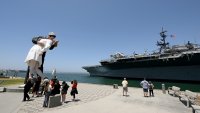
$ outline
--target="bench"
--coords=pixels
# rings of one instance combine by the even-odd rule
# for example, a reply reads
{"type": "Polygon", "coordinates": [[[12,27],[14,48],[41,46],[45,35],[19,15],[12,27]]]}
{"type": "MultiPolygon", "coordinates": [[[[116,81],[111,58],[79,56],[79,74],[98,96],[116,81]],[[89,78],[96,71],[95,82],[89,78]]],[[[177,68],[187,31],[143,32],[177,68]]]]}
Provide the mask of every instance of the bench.
{"type": "Polygon", "coordinates": [[[196,105],[191,105],[192,109],[192,113],[200,113],[200,106],[196,105]]]}
{"type": "Polygon", "coordinates": [[[174,96],[179,96],[181,94],[180,87],[172,86],[173,87],[168,87],[168,94],[170,94],[174,96]]]}
{"type": "Polygon", "coordinates": [[[196,95],[198,94],[189,90],[185,90],[185,92],[183,94],[179,95],[179,99],[180,101],[183,100],[187,102],[187,107],[190,107],[191,104],[195,104],[195,100],[196,100],[198,95],[196,95]]]}
{"type": "Polygon", "coordinates": [[[116,89],[118,89],[118,84],[113,84],[113,88],[116,89]]]}
{"type": "Polygon", "coordinates": [[[62,95],[58,94],[54,96],[50,96],[49,98],[48,107],[50,108],[62,105],[61,100],[61,96],[62,95]]]}

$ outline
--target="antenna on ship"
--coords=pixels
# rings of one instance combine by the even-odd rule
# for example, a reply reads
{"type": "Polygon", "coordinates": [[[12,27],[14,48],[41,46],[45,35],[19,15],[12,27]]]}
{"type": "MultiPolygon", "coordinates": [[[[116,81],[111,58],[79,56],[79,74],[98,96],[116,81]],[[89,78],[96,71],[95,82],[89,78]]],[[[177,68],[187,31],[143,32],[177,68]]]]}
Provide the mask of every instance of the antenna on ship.
{"type": "Polygon", "coordinates": [[[162,26],[162,31],[160,32],[160,36],[163,37],[159,40],[161,41],[157,41],[157,46],[160,46],[159,51],[160,54],[162,51],[162,50],[166,49],[169,45],[168,41],[167,43],[166,40],[167,35],[164,33],[168,32],[165,30],[164,31],[162,26]]]}

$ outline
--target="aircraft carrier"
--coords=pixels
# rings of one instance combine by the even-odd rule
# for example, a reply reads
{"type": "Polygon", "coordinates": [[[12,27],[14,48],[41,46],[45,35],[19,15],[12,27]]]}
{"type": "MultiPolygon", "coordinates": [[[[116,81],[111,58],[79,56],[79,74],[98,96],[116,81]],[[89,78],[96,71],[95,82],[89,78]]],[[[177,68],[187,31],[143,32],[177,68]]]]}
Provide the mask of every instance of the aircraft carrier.
{"type": "Polygon", "coordinates": [[[165,41],[167,37],[166,33],[167,31],[162,30],[160,33],[161,39],[157,42],[158,50],[159,51],[148,54],[146,53],[142,54],[138,54],[134,53],[133,55],[127,56],[119,52],[113,55],[111,55],[109,59],[100,61],[100,65],[90,66],[83,66],[82,68],[89,72],[91,77],[92,76],[115,77],[119,77],[134,78],[138,79],[143,78],[149,79],[168,80],[189,81],[200,81],[200,46],[197,44],[192,43],[189,41],[185,44],[181,45],[177,45],[169,46],[169,43],[165,41]]]}

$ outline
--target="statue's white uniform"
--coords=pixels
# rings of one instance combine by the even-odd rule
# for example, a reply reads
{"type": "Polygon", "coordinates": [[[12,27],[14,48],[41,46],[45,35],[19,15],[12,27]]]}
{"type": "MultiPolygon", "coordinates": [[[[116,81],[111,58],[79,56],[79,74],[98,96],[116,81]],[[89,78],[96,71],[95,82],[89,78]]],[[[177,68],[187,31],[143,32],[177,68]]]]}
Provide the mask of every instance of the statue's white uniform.
{"type": "Polygon", "coordinates": [[[44,47],[39,46],[41,45],[36,44],[32,47],[28,53],[27,57],[26,57],[25,61],[29,66],[29,61],[32,60],[38,61],[39,62],[39,66],[41,66],[42,62],[42,55],[39,54],[43,54],[41,53],[45,52],[51,47],[52,41],[48,39],[40,39],[40,41],[39,42],[45,45],[44,46],[44,47]]]}

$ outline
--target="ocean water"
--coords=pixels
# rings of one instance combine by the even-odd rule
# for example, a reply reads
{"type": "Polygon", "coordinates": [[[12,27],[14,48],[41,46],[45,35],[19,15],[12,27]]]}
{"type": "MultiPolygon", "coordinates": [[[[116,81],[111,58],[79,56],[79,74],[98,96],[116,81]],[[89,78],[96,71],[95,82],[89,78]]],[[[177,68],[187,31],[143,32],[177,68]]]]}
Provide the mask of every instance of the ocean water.
{"type": "MultiPolygon", "coordinates": [[[[57,77],[59,80],[69,82],[73,80],[77,80],[80,83],[87,83],[98,84],[111,85],[116,84],[121,85],[123,78],[117,78],[99,77],[92,77],[88,75],[90,74],[84,73],[57,73],[57,77]]],[[[167,88],[172,86],[176,86],[180,87],[182,91],[187,90],[195,91],[196,92],[200,92],[200,84],[198,83],[187,83],[183,82],[167,81],[150,80],[154,83],[155,89],[160,89],[162,88],[162,84],[166,84],[165,85],[166,90],[167,88]]],[[[140,84],[141,80],[137,79],[138,80],[132,79],[127,79],[129,84],[129,87],[141,87],[140,84]]],[[[49,79],[52,78],[52,77],[51,73],[44,73],[49,79]]],[[[25,77],[25,73],[18,73],[17,77],[18,76],[21,77],[25,77]]]]}

